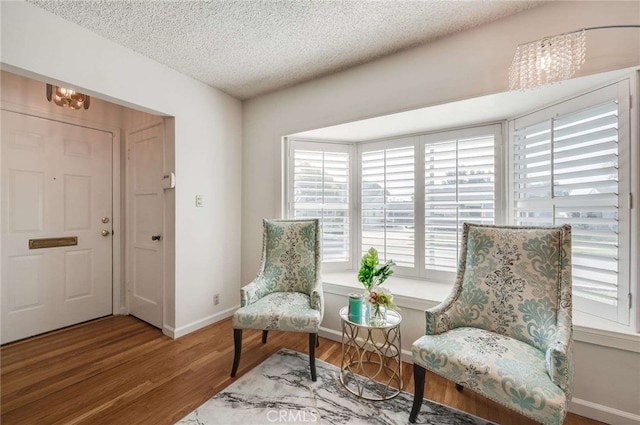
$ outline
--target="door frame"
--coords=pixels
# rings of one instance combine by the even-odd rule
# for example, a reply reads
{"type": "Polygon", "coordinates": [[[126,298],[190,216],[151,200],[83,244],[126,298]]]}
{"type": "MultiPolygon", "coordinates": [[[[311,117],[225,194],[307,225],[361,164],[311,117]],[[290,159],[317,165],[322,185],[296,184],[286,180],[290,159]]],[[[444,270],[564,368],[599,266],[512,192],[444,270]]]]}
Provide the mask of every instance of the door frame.
{"type": "Polygon", "coordinates": [[[0,110],[6,111],[76,126],[87,128],[112,134],[112,227],[113,231],[112,238],[112,314],[127,315],[128,311],[126,304],[122,298],[124,287],[122,256],[124,239],[122,221],[121,177],[121,128],[111,126],[65,115],[53,113],[46,110],[0,100],[0,110]]]}

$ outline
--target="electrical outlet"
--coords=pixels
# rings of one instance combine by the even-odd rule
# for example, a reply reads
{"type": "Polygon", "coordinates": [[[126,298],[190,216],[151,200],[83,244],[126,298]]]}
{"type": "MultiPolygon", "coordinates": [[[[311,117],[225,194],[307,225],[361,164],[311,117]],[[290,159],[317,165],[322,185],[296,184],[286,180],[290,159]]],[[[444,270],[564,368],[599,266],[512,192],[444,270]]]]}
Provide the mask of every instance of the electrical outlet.
{"type": "Polygon", "coordinates": [[[220,297],[219,294],[214,294],[214,296],[213,301],[214,305],[218,305],[220,301],[220,297]]]}
{"type": "Polygon", "coordinates": [[[202,195],[196,195],[196,207],[202,207],[204,206],[203,197],[202,195]]]}

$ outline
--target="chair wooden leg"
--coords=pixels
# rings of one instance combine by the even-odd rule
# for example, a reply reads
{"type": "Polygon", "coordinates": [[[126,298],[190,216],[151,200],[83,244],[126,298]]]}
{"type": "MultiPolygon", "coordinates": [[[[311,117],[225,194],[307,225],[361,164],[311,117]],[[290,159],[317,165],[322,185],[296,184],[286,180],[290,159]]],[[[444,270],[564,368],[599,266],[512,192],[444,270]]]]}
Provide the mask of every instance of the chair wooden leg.
{"type": "Polygon", "coordinates": [[[234,358],[232,370],[231,377],[235,377],[238,368],[241,355],[242,335],[242,329],[234,329],[234,358]]]}
{"type": "Polygon", "coordinates": [[[313,333],[309,333],[309,355],[310,363],[311,377],[313,382],[317,381],[316,380],[315,350],[317,339],[317,334],[313,333]]]}
{"type": "Polygon", "coordinates": [[[463,390],[463,386],[457,383],[455,385],[456,389],[458,392],[462,392],[463,390]]]}
{"type": "Polygon", "coordinates": [[[267,342],[268,331],[267,330],[263,330],[262,335],[262,342],[263,344],[267,342]]]}
{"type": "Polygon", "coordinates": [[[415,362],[413,366],[414,378],[414,399],[412,409],[409,418],[409,423],[415,423],[417,416],[418,415],[423,401],[425,380],[425,375],[426,369],[417,364],[415,362]]]}

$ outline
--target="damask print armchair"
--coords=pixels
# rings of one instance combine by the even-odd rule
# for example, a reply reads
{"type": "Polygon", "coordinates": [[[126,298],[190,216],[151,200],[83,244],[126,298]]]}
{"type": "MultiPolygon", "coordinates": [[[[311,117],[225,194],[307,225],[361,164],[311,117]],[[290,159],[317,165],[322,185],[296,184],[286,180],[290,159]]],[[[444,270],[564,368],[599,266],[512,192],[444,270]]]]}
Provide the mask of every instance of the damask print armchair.
{"type": "Polygon", "coordinates": [[[414,423],[419,412],[424,392],[425,373],[427,369],[456,383],[456,388],[460,391],[467,387],[500,404],[544,424],[562,424],[570,401],[573,384],[571,298],[571,229],[568,225],[553,228],[474,225],[465,223],[456,282],[448,299],[438,306],[426,311],[426,334],[411,345],[414,368],[415,397],[409,420],[414,423]]]}
{"type": "Polygon", "coordinates": [[[309,333],[309,355],[312,381],[316,381],[315,348],[318,342],[318,330],[323,317],[324,304],[320,271],[321,261],[321,249],[319,219],[301,220],[264,220],[263,222],[263,249],[260,269],[256,278],[241,289],[241,307],[233,314],[234,341],[235,351],[231,377],[236,375],[241,355],[242,335],[243,329],[253,329],[262,330],[262,342],[267,343],[268,331],[274,330],[309,333]]]}

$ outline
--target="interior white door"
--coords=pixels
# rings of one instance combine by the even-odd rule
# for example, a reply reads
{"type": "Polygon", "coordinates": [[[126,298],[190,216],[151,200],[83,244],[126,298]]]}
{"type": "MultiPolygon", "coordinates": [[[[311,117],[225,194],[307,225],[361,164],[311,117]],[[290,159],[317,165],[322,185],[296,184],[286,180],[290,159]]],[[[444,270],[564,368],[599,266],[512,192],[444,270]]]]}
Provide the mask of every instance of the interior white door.
{"type": "Polygon", "coordinates": [[[127,276],[129,299],[129,313],[159,328],[163,327],[163,297],[164,279],[163,266],[164,191],[161,185],[164,167],[164,126],[162,122],[127,132],[127,267],[127,276]]]}
{"type": "Polygon", "coordinates": [[[2,156],[2,208],[2,307],[1,342],[5,343],[103,316],[112,314],[112,175],[113,137],[110,133],[2,110],[1,150],[2,156]],[[30,245],[30,240],[37,244],[48,238],[70,238],[77,237],[77,245],[40,248],[30,245]]]}

